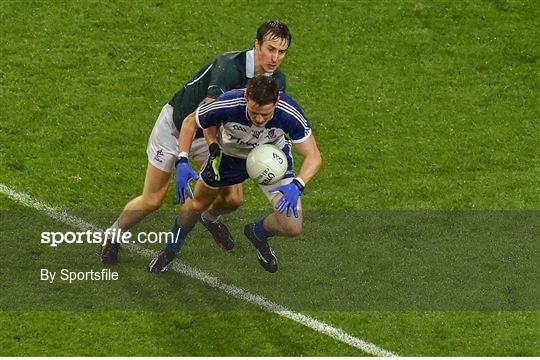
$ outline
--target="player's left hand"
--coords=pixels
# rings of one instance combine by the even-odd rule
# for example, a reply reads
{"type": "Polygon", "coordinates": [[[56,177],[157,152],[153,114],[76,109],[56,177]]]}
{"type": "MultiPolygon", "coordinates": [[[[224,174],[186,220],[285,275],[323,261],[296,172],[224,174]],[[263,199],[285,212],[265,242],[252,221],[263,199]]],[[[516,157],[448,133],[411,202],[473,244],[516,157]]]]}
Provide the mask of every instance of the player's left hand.
{"type": "Polygon", "coordinates": [[[187,157],[180,157],[176,162],[176,202],[182,204],[186,201],[186,194],[189,198],[193,197],[192,191],[189,185],[189,180],[198,180],[198,177],[194,170],[190,166],[187,157]]]}
{"type": "Polygon", "coordinates": [[[294,179],[291,183],[273,188],[268,191],[272,193],[280,192],[282,193],[282,197],[274,207],[281,213],[286,212],[286,216],[290,217],[293,213],[296,218],[298,218],[298,210],[297,208],[298,200],[303,190],[303,186],[294,179]]]}
{"type": "Polygon", "coordinates": [[[219,172],[222,156],[221,148],[217,143],[213,143],[209,145],[209,158],[208,160],[209,166],[207,167],[205,176],[210,179],[212,179],[215,181],[220,181],[220,172],[219,172]]]}

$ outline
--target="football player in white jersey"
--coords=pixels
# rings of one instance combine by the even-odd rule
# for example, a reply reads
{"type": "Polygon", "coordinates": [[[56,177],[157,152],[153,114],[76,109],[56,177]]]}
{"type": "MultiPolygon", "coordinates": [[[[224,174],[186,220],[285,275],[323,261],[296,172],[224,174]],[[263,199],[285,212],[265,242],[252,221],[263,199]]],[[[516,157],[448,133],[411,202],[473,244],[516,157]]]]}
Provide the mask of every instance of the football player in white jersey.
{"type": "Polygon", "coordinates": [[[250,150],[261,144],[274,144],[283,150],[289,160],[289,167],[284,177],[274,185],[259,185],[273,206],[273,212],[264,217],[245,226],[244,233],[256,249],[259,263],[267,271],[276,272],[278,267],[276,255],[268,244],[268,238],[275,236],[293,237],[300,235],[302,228],[302,213],[300,196],[305,186],[314,176],[323,162],[308,121],[299,106],[288,95],[279,92],[277,83],[270,77],[262,75],[249,80],[246,89],[232,90],[221,95],[214,103],[201,105],[194,113],[184,120],[179,139],[179,159],[176,166],[177,174],[177,191],[183,196],[185,192],[187,197],[173,226],[171,238],[163,252],[149,263],[150,272],[164,272],[177,255],[202,212],[206,210],[218,196],[225,196],[234,186],[249,178],[246,169],[246,159],[250,150]],[[205,129],[205,136],[210,145],[210,154],[200,174],[200,179],[189,165],[188,156],[194,135],[198,127],[205,129]],[[304,158],[298,175],[294,177],[291,153],[291,143],[304,158]],[[193,194],[188,184],[191,179],[197,180],[193,194]]]}
{"type": "MultiPolygon", "coordinates": [[[[158,209],[166,196],[170,178],[178,155],[178,137],[184,118],[194,111],[201,102],[210,103],[227,90],[244,88],[250,78],[258,74],[267,74],[275,79],[281,91],[286,89],[286,77],[279,69],[292,40],[292,36],[286,24],[278,21],[267,21],[258,28],[254,48],[249,50],[229,52],[219,55],[199,70],[173,97],[163,108],[156,122],[149,139],[147,149],[148,165],[142,194],[130,200],[116,220],[105,233],[100,254],[102,263],[112,265],[118,262],[120,244],[107,238],[106,234],[120,231],[127,232],[149,214],[158,209]]],[[[233,238],[226,226],[220,219],[220,212],[216,208],[228,207],[226,211],[232,211],[242,203],[243,195],[241,184],[237,184],[233,191],[229,191],[226,198],[218,197],[213,205],[205,212],[201,214],[201,222],[210,233],[218,245],[225,250],[231,250],[234,245],[233,238]]],[[[200,166],[208,155],[208,145],[203,136],[201,131],[197,131],[190,153],[191,159],[200,166]]]]}

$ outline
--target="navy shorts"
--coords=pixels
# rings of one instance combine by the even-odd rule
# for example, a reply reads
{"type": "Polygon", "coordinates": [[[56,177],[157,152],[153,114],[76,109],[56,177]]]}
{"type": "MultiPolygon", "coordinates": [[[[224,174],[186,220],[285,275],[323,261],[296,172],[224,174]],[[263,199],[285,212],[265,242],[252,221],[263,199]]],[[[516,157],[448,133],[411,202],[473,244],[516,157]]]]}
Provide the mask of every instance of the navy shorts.
{"type": "MultiPolygon", "coordinates": [[[[200,173],[200,178],[206,186],[213,188],[217,188],[241,183],[249,178],[246,168],[246,159],[239,158],[230,156],[223,153],[219,169],[220,177],[220,182],[210,178],[208,173],[211,166],[207,159],[200,173]]],[[[293,160],[291,153],[291,147],[289,143],[281,149],[284,153],[288,161],[288,168],[283,178],[289,178],[294,177],[293,160]]]]}

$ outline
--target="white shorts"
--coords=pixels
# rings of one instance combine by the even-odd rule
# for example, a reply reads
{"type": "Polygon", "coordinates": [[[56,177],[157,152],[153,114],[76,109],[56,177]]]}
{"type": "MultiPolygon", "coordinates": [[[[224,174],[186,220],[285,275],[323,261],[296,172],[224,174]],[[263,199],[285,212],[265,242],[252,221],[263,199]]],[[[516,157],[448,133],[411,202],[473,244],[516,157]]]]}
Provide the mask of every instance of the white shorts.
{"type": "MultiPolygon", "coordinates": [[[[179,132],[174,124],[173,117],[173,107],[169,104],[163,105],[163,107],[156,121],[148,141],[147,150],[148,160],[152,165],[161,170],[169,173],[173,171],[175,167],[175,163],[178,156],[178,140],[179,132]]],[[[204,138],[196,138],[193,142],[191,147],[189,157],[199,164],[205,161],[208,156],[208,146],[204,138]]]]}

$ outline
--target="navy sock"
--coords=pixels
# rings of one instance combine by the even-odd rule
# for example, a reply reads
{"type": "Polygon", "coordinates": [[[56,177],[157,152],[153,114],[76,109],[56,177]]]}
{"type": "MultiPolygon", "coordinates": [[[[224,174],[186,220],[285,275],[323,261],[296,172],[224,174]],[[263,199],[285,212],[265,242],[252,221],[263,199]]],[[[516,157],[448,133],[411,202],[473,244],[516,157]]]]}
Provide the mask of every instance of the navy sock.
{"type": "Polygon", "coordinates": [[[271,232],[267,231],[264,227],[264,218],[261,219],[253,223],[253,227],[252,228],[254,233],[257,238],[261,240],[265,240],[273,235],[271,232]]]}
{"type": "Polygon", "coordinates": [[[168,238],[166,249],[175,253],[176,255],[180,251],[184,244],[185,244],[188,233],[192,230],[194,226],[187,228],[180,228],[178,222],[178,218],[176,218],[174,222],[173,226],[171,230],[172,236],[168,238]]]}

